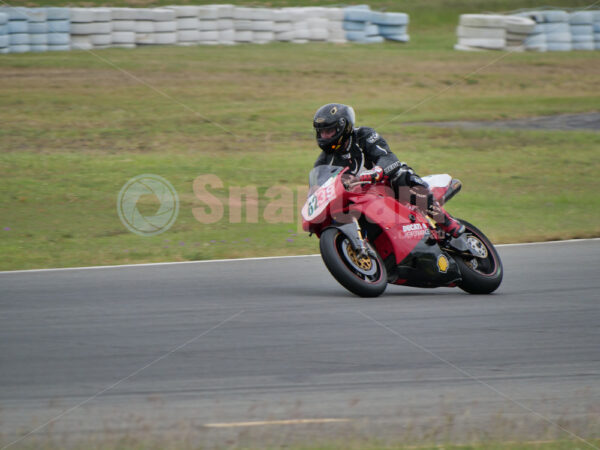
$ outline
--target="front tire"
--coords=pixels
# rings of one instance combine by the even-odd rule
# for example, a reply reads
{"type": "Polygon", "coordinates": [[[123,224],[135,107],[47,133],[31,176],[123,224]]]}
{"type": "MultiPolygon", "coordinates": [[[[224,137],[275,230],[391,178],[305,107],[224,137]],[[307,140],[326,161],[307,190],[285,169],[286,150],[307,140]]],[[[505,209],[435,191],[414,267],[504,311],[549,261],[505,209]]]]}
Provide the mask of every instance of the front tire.
{"type": "Polygon", "coordinates": [[[346,236],[336,228],[329,228],[322,233],[320,239],[320,250],[323,261],[330,272],[339,283],[351,292],[362,297],[377,297],[383,293],[387,285],[387,273],[381,257],[375,252],[373,256],[358,258],[346,236]]]}
{"type": "Polygon", "coordinates": [[[496,250],[493,245],[489,240],[478,228],[466,221],[459,220],[466,227],[465,235],[469,244],[480,256],[465,257],[458,255],[454,258],[459,267],[462,277],[462,281],[457,285],[466,292],[473,294],[489,294],[495,291],[501,283],[503,276],[503,268],[501,260],[496,250]]]}

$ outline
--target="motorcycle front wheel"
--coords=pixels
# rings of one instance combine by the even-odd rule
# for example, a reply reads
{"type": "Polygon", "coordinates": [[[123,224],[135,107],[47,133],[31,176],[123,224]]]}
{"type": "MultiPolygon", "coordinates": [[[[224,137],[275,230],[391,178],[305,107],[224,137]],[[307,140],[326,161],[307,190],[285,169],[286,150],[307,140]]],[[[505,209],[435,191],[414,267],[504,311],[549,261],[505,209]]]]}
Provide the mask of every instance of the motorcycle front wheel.
{"type": "Polygon", "coordinates": [[[377,297],[383,293],[387,285],[387,273],[381,257],[374,251],[375,256],[359,257],[356,253],[345,235],[335,228],[329,228],[322,233],[320,239],[320,252],[325,265],[336,280],[349,291],[361,297],[377,297]]]}
{"type": "Polygon", "coordinates": [[[462,281],[457,285],[463,290],[472,294],[489,294],[495,291],[501,283],[503,276],[503,268],[501,260],[496,250],[493,245],[489,240],[478,228],[466,221],[459,219],[466,229],[464,234],[467,240],[469,246],[477,256],[473,256],[465,257],[456,255],[455,260],[460,270],[462,277],[462,281]]]}

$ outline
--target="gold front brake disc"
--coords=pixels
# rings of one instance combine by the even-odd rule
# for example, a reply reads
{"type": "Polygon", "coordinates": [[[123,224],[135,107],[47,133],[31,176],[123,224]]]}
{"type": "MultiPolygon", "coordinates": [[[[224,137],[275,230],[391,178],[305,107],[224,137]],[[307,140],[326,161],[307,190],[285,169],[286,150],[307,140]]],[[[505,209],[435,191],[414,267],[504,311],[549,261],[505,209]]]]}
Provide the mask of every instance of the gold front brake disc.
{"type": "Polygon", "coordinates": [[[356,253],[352,247],[350,243],[348,243],[346,248],[347,252],[351,259],[354,264],[361,269],[367,271],[371,270],[372,266],[372,262],[371,258],[367,256],[363,256],[359,258],[356,253]]]}

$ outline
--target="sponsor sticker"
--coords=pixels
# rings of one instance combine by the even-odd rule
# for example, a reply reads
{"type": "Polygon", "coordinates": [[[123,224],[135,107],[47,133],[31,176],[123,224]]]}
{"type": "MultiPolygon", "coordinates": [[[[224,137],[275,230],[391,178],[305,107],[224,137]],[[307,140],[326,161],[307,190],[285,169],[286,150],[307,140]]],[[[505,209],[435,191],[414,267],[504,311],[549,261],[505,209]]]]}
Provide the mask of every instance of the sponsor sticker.
{"type": "Polygon", "coordinates": [[[423,238],[428,230],[426,225],[419,223],[413,223],[411,224],[403,225],[402,230],[403,233],[406,238],[423,238]]]}
{"type": "Polygon", "coordinates": [[[437,260],[437,264],[438,270],[442,273],[446,273],[449,267],[449,262],[448,258],[444,255],[439,255],[437,260]]]}
{"type": "Polygon", "coordinates": [[[421,223],[415,223],[411,224],[405,225],[403,227],[403,231],[404,233],[412,231],[417,231],[421,230],[425,228],[421,223]]]}

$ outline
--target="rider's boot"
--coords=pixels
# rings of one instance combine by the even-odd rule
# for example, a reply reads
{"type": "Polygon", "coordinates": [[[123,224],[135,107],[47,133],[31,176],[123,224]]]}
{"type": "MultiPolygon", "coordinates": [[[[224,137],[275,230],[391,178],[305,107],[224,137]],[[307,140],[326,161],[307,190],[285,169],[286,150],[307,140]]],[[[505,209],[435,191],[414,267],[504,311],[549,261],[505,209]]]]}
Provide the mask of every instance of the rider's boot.
{"type": "Polygon", "coordinates": [[[458,237],[465,232],[465,226],[440,207],[440,209],[443,214],[435,218],[441,220],[437,222],[439,227],[445,232],[454,238],[458,237]]]}
{"type": "Polygon", "coordinates": [[[435,198],[432,192],[427,187],[423,188],[419,191],[413,187],[411,201],[413,205],[417,204],[416,199],[421,198],[427,200],[427,212],[428,214],[444,232],[455,238],[459,237],[466,229],[464,225],[450,215],[435,198]]]}

